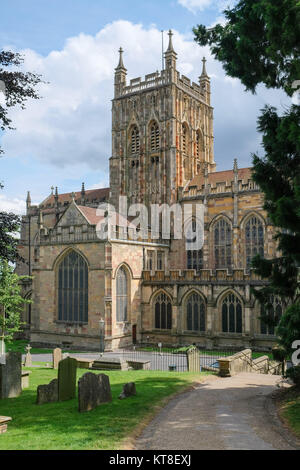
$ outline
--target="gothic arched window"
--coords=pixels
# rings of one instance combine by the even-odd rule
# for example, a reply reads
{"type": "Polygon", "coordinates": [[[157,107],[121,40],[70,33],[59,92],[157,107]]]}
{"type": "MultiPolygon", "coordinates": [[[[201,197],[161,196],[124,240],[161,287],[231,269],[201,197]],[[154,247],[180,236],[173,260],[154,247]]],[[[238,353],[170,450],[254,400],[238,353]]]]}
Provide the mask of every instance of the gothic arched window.
{"type": "Polygon", "coordinates": [[[242,333],[242,307],[241,302],[238,297],[231,293],[224,298],[222,305],[222,332],[229,333],[242,333]]]}
{"type": "Polygon", "coordinates": [[[263,225],[259,218],[252,216],[247,222],[245,226],[245,241],[246,263],[246,267],[249,268],[253,257],[258,254],[264,257],[264,230],[263,225]]]}
{"type": "Polygon", "coordinates": [[[159,150],[160,146],[160,141],[159,128],[157,123],[155,122],[151,124],[150,131],[150,147],[151,151],[159,150]]]}
{"type": "Polygon", "coordinates": [[[160,293],[156,298],[154,303],[155,307],[155,329],[172,329],[172,307],[171,302],[168,296],[164,293],[160,293]]]}
{"type": "Polygon", "coordinates": [[[61,321],[71,323],[88,323],[88,269],[87,264],[83,257],[75,251],[71,251],[64,257],[59,266],[58,271],[58,320],[61,321]]]}
{"type": "Polygon", "coordinates": [[[134,154],[139,153],[140,149],[140,140],[139,131],[136,125],[131,129],[131,154],[134,154]]]}
{"type": "Polygon", "coordinates": [[[268,324],[261,318],[260,322],[261,326],[261,334],[275,335],[275,328],[278,324],[281,318],[283,311],[283,304],[278,296],[270,295],[270,299],[268,304],[264,306],[263,304],[261,307],[261,315],[268,317],[268,324]]]}
{"type": "Polygon", "coordinates": [[[182,127],[182,150],[183,154],[187,155],[188,145],[188,129],[186,124],[183,124],[182,127]]]}
{"type": "Polygon", "coordinates": [[[199,158],[201,155],[201,135],[199,129],[196,134],[196,156],[199,158]]]}
{"type": "Polygon", "coordinates": [[[204,301],[200,295],[196,293],[192,293],[188,298],[187,303],[187,330],[192,331],[205,331],[205,305],[204,301]]]}
{"type": "Polygon", "coordinates": [[[122,266],[118,271],[116,281],[116,304],[117,318],[117,322],[126,322],[128,319],[128,291],[127,274],[124,268],[122,266]]]}
{"type": "MultiPolygon", "coordinates": [[[[195,218],[189,225],[186,232],[186,242],[187,264],[187,269],[194,269],[197,271],[203,269],[203,251],[201,247],[201,249],[193,248],[191,246],[196,239],[194,238],[196,233],[197,228],[195,218]]],[[[199,238],[201,236],[199,232],[198,234],[199,238]]]]}
{"type": "Polygon", "coordinates": [[[215,223],[214,228],[214,245],[215,267],[216,269],[221,268],[227,268],[231,267],[231,256],[232,234],[231,227],[229,223],[223,218],[221,218],[215,223]]]}

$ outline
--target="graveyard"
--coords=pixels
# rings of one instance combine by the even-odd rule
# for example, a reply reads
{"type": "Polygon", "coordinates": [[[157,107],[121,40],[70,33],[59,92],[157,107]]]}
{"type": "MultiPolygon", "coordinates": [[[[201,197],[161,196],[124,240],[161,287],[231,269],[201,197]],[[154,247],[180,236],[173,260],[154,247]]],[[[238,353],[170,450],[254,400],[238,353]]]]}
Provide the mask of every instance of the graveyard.
{"type": "MultiPolygon", "coordinates": [[[[166,402],[169,398],[188,388],[194,383],[204,380],[208,372],[195,373],[189,372],[171,372],[144,370],[94,370],[80,369],[74,359],[68,358],[58,361],[55,367],[41,363],[30,362],[30,357],[26,357],[25,364],[29,362],[30,367],[22,367],[23,374],[29,372],[27,383],[21,391],[19,386],[12,391],[16,396],[12,398],[0,398],[0,416],[12,418],[6,422],[7,431],[0,435],[0,450],[112,450],[125,448],[139,431],[166,402]],[[63,376],[63,386],[61,380],[63,376]]],[[[16,375],[22,372],[17,368],[16,375]]],[[[30,356],[30,348],[26,353],[30,356]]]]}

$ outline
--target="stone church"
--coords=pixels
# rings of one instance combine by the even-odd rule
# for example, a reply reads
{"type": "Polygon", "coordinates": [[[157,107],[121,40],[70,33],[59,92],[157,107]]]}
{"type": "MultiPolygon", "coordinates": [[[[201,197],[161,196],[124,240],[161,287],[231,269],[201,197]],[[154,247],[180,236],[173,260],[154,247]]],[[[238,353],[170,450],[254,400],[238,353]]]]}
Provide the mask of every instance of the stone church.
{"type": "MultiPolygon", "coordinates": [[[[24,297],[32,299],[32,304],[27,305],[24,317],[31,344],[54,346],[70,345],[74,349],[99,350],[99,320],[105,320],[105,349],[111,350],[141,342],[175,345],[196,344],[204,348],[241,347],[269,349],[275,341],[274,330],[260,320],[261,308],[252,293],[252,289],[265,284],[250,268],[250,260],[257,252],[268,258],[276,255],[276,246],[273,237],[275,230],[263,209],[263,195],[251,178],[251,168],[239,168],[235,158],[232,170],[217,172],[214,157],[213,112],[211,105],[211,86],[204,58],[202,72],[196,84],[176,70],[177,55],[174,49],[170,30],[164,70],[127,81],[122,48],[115,73],[114,96],[112,103],[112,155],[110,159],[110,188],[86,190],[84,184],[79,192],[60,194],[57,188],[38,206],[32,206],[29,192],[27,198],[27,212],[23,219],[19,251],[27,263],[17,265],[18,274],[31,274],[32,280],[24,283],[24,297]],[[183,208],[200,203],[203,208],[203,246],[199,249],[188,249],[184,238],[164,237],[160,226],[156,238],[140,230],[131,217],[121,214],[119,205],[120,195],[131,205],[178,205],[183,208]],[[105,239],[99,237],[99,226],[104,216],[99,214],[99,205],[117,207],[118,212],[105,239]]],[[[283,307],[277,297],[270,298],[274,318],[280,318],[283,307]]],[[[190,227],[195,223],[191,208],[190,227]]]]}

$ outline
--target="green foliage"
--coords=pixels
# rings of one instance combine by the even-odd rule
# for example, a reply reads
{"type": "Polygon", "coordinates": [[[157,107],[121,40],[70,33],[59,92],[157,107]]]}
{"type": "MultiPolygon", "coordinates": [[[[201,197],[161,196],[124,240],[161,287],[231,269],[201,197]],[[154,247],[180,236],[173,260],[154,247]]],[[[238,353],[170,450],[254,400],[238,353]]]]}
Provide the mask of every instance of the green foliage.
{"type": "Polygon", "coordinates": [[[286,377],[292,379],[297,389],[300,389],[300,365],[294,367],[292,367],[286,371],[286,377]]]}
{"type": "Polygon", "coordinates": [[[224,26],[219,24],[212,28],[208,29],[202,24],[193,29],[196,42],[202,46],[211,45],[211,50],[216,59],[221,62],[228,76],[239,78],[248,90],[254,92],[258,84],[263,83],[269,88],[282,88],[291,96],[295,90],[292,87],[293,82],[300,79],[300,5],[298,0],[239,0],[235,7],[224,11],[226,22],[224,26]]]}
{"type": "Polygon", "coordinates": [[[1,335],[5,342],[9,342],[12,341],[14,334],[20,331],[24,324],[21,320],[20,315],[25,303],[30,303],[31,301],[23,298],[21,295],[21,281],[24,279],[30,279],[26,276],[19,276],[13,272],[13,268],[7,263],[9,262],[0,259],[0,327],[1,335]]]}
{"type": "Polygon", "coordinates": [[[282,317],[276,330],[277,335],[279,340],[279,344],[285,349],[287,356],[290,356],[294,351],[292,348],[293,341],[300,340],[300,303],[296,302],[288,307],[282,317]]]}
{"type": "Polygon", "coordinates": [[[13,213],[0,212],[0,258],[8,261],[12,263],[17,260],[24,261],[18,254],[17,250],[18,240],[14,234],[20,231],[21,218],[13,213]]]}

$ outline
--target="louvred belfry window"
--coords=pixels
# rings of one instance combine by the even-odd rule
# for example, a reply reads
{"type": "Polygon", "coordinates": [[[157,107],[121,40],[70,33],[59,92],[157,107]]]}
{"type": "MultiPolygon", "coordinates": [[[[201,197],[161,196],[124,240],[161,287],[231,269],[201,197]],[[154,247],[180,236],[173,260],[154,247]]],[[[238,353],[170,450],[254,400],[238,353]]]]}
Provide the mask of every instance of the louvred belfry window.
{"type": "Polygon", "coordinates": [[[134,154],[139,153],[140,149],[140,140],[139,131],[137,127],[138,126],[134,126],[131,131],[131,153],[134,154]]]}
{"type": "Polygon", "coordinates": [[[88,323],[88,269],[87,264],[83,257],[73,250],[68,254],[67,254],[61,262],[58,269],[58,320],[69,323],[88,323]]]}
{"type": "Polygon", "coordinates": [[[160,147],[159,128],[156,122],[151,125],[150,132],[150,143],[151,151],[159,150],[160,147]]]}

